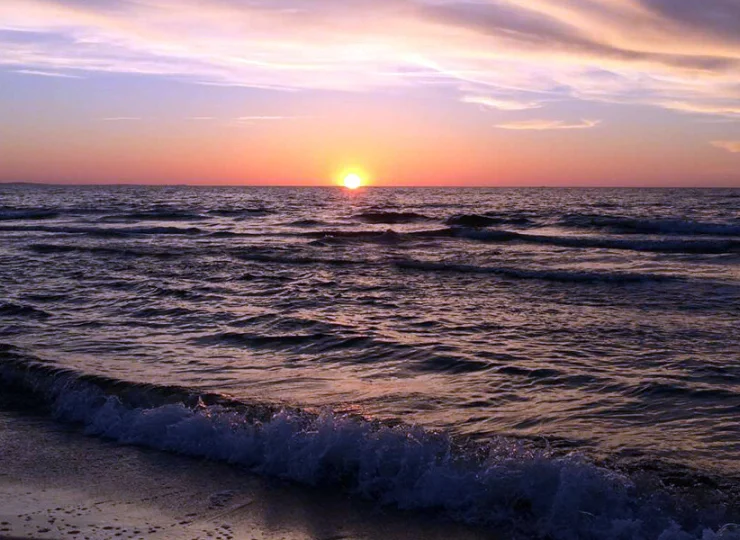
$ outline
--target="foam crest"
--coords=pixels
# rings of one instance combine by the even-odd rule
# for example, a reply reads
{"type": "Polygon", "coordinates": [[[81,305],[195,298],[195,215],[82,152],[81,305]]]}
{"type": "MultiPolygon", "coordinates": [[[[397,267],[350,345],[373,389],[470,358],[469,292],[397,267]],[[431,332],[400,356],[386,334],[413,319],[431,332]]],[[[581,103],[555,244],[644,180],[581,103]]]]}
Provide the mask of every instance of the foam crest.
{"type": "Polygon", "coordinates": [[[654,492],[643,492],[629,476],[590,463],[576,456],[556,457],[545,451],[532,450],[512,440],[500,438],[475,451],[453,443],[446,435],[401,424],[393,426],[327,411],[315,415],[296,409],[240,406],[227,400],[181,399],[189,394],[185,389],[168,389],[85,376],[24,360],[19,354],[6,350],[0,363],[0,379],[5,389],[22,389],[46,401],[55,419],[82,424],[86,433],[129,444],[232,463],[263,474],[313,485],[342,488],[380,502],[408,509],[438,509],[461,521],[492,526],[516,536],[569,540],[577,538],[734,540],[740,538],[736,527],[703,525],[696,513],[676,507],[669,499],[654,492]]]}

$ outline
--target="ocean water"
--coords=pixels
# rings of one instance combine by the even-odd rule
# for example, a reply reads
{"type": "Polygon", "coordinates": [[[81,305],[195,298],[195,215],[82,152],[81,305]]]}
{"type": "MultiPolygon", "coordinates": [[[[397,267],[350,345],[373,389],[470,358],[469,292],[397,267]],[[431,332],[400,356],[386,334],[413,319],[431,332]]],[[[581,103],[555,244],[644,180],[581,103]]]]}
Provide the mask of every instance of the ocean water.
{"type": "Polygon", "coordinates": [[[738,538],[740,500],[740,189],[363,189],[353,192],[334,188],[70,187],[0,185],[0,390],[4,406],[43,408],[61,421],[80,423],[85,432],[128,443],[232,462],[264,474],[350,492],[403,508],[437,509],[451,517],[525,537],[572,538],[738,538]]]}

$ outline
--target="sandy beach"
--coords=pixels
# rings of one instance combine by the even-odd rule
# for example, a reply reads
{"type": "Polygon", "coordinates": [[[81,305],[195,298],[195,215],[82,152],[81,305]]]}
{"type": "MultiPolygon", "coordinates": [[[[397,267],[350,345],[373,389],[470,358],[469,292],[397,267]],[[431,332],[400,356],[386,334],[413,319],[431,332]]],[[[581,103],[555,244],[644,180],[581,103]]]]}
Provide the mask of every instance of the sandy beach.
{"type": "Polygon", "coordinates": [[[45,419],[2,412],[0,416],[0,524],[0,538],[20,538],[131,539],[138,538],[334,540],[347,539],[389,540],[409,538],[479,540],[491,537],[488,533],[474,530],[425,514],[409,513],[386,509],[341,495],[332,495],[318,488],[307,488],[264,479],[227,465],[206,462],[139,448],[122,446],[85,436],[70,428],[45,419]]]}

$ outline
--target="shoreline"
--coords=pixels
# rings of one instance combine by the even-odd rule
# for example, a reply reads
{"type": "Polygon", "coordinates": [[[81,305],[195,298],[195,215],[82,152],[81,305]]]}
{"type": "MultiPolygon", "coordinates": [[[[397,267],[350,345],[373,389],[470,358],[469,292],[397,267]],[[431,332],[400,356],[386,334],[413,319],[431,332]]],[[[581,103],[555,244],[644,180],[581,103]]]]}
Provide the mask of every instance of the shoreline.
{"type": "Polygon", "coordinates": [[[136,447],[124,446],[90,437],[46,419],[0,411],[0,446],[2,453],[0,475],[0,538],[77,539],[191,538],[227,540],[237,539],[332,540],[398,540],[406,538],[480,540],[496,538],[493,533],[468,527],[428,513],[397,511],[320,488],[309,488],[259,477],[236,467],[136,447]]]}

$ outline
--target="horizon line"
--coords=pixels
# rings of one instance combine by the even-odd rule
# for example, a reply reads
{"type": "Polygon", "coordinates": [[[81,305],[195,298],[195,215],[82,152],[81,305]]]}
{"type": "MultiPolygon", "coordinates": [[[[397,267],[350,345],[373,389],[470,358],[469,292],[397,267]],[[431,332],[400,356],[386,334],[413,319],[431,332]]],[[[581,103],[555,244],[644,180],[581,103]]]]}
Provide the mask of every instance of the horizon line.
{"type": "MultiPolygon", "coordinates": [[[[507,185],[482,185],[476,184],[466,185],[452,184],[430,185],[406,185],[402,184],[394,185],[363,185],[359,190],[370,189],[740,189],[740,182],[736,185],[627,185],[622,184],[596,185],[561,184],[556,185],[515,184],[507,185]]],[[[0,186],[25,185],[36,186],[73,187],[183,187],[206,188],[313,188],[326,188],[347,189],[343,186],[338,184],[266,184],[180,183],[115,182],[98,183],[90,182],[75,183],[31,181],[0,181],[0,186]]]]}

